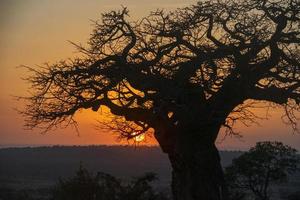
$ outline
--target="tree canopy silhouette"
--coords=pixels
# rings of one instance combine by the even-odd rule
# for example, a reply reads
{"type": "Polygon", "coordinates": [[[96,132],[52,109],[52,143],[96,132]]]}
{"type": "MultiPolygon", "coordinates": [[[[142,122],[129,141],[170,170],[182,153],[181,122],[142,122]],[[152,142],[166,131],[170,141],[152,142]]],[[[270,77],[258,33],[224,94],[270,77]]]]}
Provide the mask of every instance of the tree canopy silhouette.
{"type": "Polygon", "coordinates": [[[154,129],[154,135],[164,152],[168,154],[173,168],[173,181],[172,186],[174,199],[225,199],[226,193],[218,152],[214,143],[222,126],[226,126],[230,132],[235,121],[241,120],[245,123],[251,122],[257,118],[249,109],[249,100],[268,101],[285,107],[287,119],[296,130],[296,118],[293,111],[299,110],[300,95],[299,50],[300,1],[293,0],[213,0],[197,4],[170,12],[159,10],[153,12],[148,16],[138,21],[129,21],[127,8],[102,14],[101,20],[96,22],[87,46],[76,45],[83,57],[44,66],[38,69],[27,67],[34,73],[26,79],[31,83],[31,96],[27,98],[27,106],[22,113],[26,116],[26,125],[30,128],[43,127],[46,131],[62,124],[76,124],[73,118],[77,111],[84,109],[99,110],[100,106],[107,106],[116,118],[109,127],[119,130],[123,137],[130,138],[154,129]]]}
{"type": "Polygon", "coordinates": [[[232,193],[235,194],[236,199],[240,198],[241,200],[250,191],[257,200],[270,200],[272,195],[270,190],[272,184],[281,183],[288,180],[288,176],[293,174],[300,170],[299,165],[300,162],[299,155],[297,155],[297,150],[292,148],[291,147],[280,142],[271,142],[267,141],[265,142],[258,142],[255,147],[252,147],[249,151],[244,153],[239,157],[234,159],[231,166],[226,167],[226,177],[228,181],[230,188],[236,191],[232,193]]]}

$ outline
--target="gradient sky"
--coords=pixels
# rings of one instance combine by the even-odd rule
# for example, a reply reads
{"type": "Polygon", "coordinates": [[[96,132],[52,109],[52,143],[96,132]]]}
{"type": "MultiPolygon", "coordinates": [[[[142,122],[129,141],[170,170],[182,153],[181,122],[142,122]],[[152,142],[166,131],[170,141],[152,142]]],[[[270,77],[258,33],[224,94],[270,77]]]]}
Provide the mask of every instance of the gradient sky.
{"type": "MultiPolygon", "coordinates": [[[[76,43],[86,43],[92,28],[92,24],[91,20],[99,19],[101,12],[113,9],[121,8],[121,5],[129,7],[131,17],[134,19],[147,15],[150,11],[159,8],[172,9],[192,4],[197,1],[187,0],[166,0],[162,1],[156,0],[123,0],[61,0],[57,1],[49,0],[0,0],[0,116],[0,146],[33,145],[51,145],[55,144],[64,145],[113,144],[119,144],[116,140],[116,136],[106,133],[102,130],[95,129],[96,121],[100,114],[89,111],[82,111],[77,117],[79,124],[80,135],[78,135],[74,129],[61,129],[42,135],[37,131],[25,131],[22,126],[23,120],[12,108],[19,107],[18,103],[12,100],[12,95],[23,95],[27,94],[27,84],[20,78],[25,75],[25,71],[16,67],[22,65],[36,66],[47,62],[52,63],[59,60],[72,57],[76,54],[74,47],[67,42],[68,40],[76,43]]],[[[279,109],[268,112],[271,116],[268,121],[261,121],[260,126],[254,125],[250,127],[246,127],[239,124],[236,127],[237,131],[241,132],[244,138],[239,139],[232,137],[228,137],[222,142],[218,141],[218,146],[223,149],[247,149],[258,141],[271,140],[278,140],[290,145],[300,150],[300,134],[292,134],[291,128],[286,126],[281,120],[282,111],[279,109]]],[[[148,139],[148,144],[156,144],[154,140],[148,139]]],[[[261,109],[258,113],[263,113],[261,109]]],[[[123,144],[128,142],[123,141],[123,144]]]]}

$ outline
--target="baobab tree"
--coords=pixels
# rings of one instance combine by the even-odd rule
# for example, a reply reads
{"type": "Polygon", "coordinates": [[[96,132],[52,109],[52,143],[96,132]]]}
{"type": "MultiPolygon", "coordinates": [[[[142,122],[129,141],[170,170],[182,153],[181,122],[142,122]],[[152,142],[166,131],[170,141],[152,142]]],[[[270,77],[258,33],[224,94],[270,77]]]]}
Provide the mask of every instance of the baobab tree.
{"type": "Polygon", "coordinates": [[[127,8],[103,14],[101,20],[95,22],[94,29],[86,46],[76,45],[82,56],[78,58],[44,66],[38,69],[27,67],[32,73],[27,78],[31,85],[31,95],[25,99],[28,104],[22,112],[26,118],[26,126],[30,128],[40,127],[48,130],[64,124],[68,125],[76,123],[73,116],[81,109],[90,109],[97,112],[101,106],[106,106],[116,118],[110,126],[114,129],[118,129],[123,137],[130,138],[152,131],[163,152],[167,154],[172,166],[172,192],[175,200],[215,200],[226,199],[226,191],[219,155],[215,144],[220,128],[224,126],[232,133],[232,127],[235,121],[242,120],[246,123],[256,120],[248,106],[250,101],[266,101],[285,107],[286,115],[293,128],[297,128],[294,112],[299,110],[300,95],[299,50],[300,2],[296,0],[215,0],[197,3],[197,4],[170,12],[159,10],[153,12],[148,16],[138,21],[130,21],[127,8]]]}

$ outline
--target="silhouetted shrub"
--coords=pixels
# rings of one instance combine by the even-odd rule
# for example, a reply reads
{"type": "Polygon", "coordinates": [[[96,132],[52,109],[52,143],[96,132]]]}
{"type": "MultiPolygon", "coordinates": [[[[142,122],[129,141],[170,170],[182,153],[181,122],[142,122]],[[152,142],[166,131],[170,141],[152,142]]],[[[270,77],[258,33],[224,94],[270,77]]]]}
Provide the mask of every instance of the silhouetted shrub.
{"type": "Polygon", "coordinates": [[[54,200],[130,200],[167,200],[168,198],[162,193],[155,192],[151,184],[154,180],[158,179],[154,173],[147,173],[140,177],[134,179],[128,183],[125,183],[111,175],[105,173],[99,172],[94,176],[91,174],[84,168],[81,165],[75,176],[69,179],[65,180],[61,179],[55,187],[53,191],[51,199],[54,200]]]}

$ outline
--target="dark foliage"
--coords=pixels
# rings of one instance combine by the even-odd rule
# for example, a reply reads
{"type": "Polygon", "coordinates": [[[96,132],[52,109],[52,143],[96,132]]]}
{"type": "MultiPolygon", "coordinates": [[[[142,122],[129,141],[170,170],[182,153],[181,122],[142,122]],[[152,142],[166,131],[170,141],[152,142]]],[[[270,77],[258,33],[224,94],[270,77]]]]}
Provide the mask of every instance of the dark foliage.
{"type": "Polygon", "coordinates": [[[95,176],[91,175],[88,171],[81,166],[75,176],[69,179],[65,180],[60,180],[53,191],[53,196],[50,200],[130,200],[165,200],[169,199],[162,193],[155,192],[150,183],[156,179],[156,175],[152,173],[148,173],[140,177],[136,178],[127,184],[116,178],[108,174],[103,173],[99,173],[95,176]]]}
{"type": "Polygon", "coordinates": [[[292,174],[299,170],[299,157],[296,153],[296,150],[290,147],[279,142],[258,142],[255,147],[252,148],[247,152],[243,154],[239,157],[233,160],[232,165],[226,168],[226,177],[230,187],[229,188],[232,194],[232,198],[239,199],[243,199],[246,193],[250,191],[257,199],[262,200],[266,200],[270,199],[270,185],[273,184],[280,183],[287,180],[289,174],[292,174]]]}

